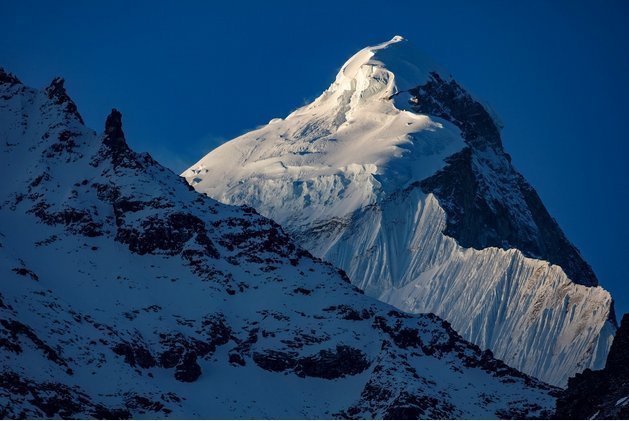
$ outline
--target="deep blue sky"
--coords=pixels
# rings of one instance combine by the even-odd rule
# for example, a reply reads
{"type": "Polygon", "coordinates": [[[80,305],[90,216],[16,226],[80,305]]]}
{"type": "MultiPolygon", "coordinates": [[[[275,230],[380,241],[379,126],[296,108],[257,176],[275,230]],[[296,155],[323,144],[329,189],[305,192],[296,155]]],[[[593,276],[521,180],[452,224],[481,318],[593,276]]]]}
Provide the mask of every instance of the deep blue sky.
{"type": "Polygon", "coordinates": [[[71,1],[37,2],[3,1],[0,16],[0,63],[30,85],[43,87],[57,74],[66,78],[69,91],[89,125],[101,131],[106,115],[114,105],[123,112],[128,142],[137,150],[147,151],[178,173],[218,144],[296,108],[316,96],[329,85],[343,62],[360,48],[403,35],[450,72],[477,97],[492,105],[504,122],[503,140],[516,166],[536,188],[552,214],[594,268],[603,286],[613,293],[619,313],[629,312],[629,285],[625,271],[629,256],[629,180],[627,119],[629,95],[629,1],[561,2],[331,1],[307,2],[207,2],[71,1]]]}

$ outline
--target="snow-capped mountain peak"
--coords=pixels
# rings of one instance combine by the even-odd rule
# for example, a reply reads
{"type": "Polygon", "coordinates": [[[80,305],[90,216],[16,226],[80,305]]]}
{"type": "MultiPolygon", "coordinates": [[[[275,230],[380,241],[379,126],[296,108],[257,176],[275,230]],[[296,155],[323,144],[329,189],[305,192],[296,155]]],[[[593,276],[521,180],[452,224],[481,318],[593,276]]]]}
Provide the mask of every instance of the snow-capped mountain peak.
{"type": "MultiPolygon", "coordinates": [[[[385,89],[381,93],[390,96],[400,91],[405,91],[425,82],[429,76],[430,72],[439,70],[433,62],[425,57],[409,42],[401,36],[395,36],[391,40],[375,46],[365,48],[354,55],[342,66],[331,89],[338,88],[347,90],[352,89],[354,85],[363,89],[369,86],[369,79],[379,80],[386,82],[385,89]]],[[[383,99],[388,97],[384,95],[383,99]]]]}
{"type": "Polygon", "coordinates": [[[354,283],[367,293],[411,312],[433,312],[451,322],[468,339],[491,350],[517,368],[554,384],[564,385],[569,376],[588,367],[602,367],[615,330],[612,300],[608,292],[598,286],[596,275],[545,208],[535,190],[513,166],[502,145],[500,126],[492,112],[405,40],[398,38],[359,51],[344,64],[331,86],[313,102],[280,119],[230,141],[212,151],[182,174],[195,189],[225,203],[249,205],[283,225],[308,251],[344,269],[354,283]]]}
{"type": "MultiPolygon", "coordinates": [[[[311,104],[297,111],[290,116],[306,113],[313,113],[317,114],[330,113],[335,114],[338,109],[345,113],[344,120],[348,121],[352,119],[352,113],[376,103],[392,105],[390,99],[414,87],[424,83],[428,80],[432,72],[442,73],[437,65],[417,50],[414,46],[401,36],[395,36],[391,40],[375,46],[365,48],[355,54],[343,65],[338,73],[334,82],[324,93],[311,104]]],[[[396,99],[400,109],[407,109],[407,103],[398,100],[402,97],[396,99]]],[[[379,107],[380,112],[390,111],[387,106],[379,107]]]]}

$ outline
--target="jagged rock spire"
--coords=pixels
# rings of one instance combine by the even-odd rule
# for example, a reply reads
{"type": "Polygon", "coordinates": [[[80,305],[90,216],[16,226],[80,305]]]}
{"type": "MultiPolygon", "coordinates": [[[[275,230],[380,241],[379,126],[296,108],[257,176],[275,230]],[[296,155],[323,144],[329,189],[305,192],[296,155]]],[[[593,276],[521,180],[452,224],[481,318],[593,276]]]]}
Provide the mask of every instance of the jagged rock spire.
{"type": "Polygon", "coordinates": [[[11,73],[6,71],[3,67],[0,67],[0,84],[8,84],[12,85],[17,84],[21,84],[21,82],[16,76],[11,73]]]}
{"type": "Polygon", "coordinates": [[[61,77],[55,77],[50,84],[46,89],[47,96],[51,99],[56,99],[62,102],[68,97],[67,93],[64,86],[65,80],[61,77]]]}
{"type": "Polygon", "coordinates": [[[142,164],[139,160],[137,155],[128,147],[122,127],[122,114],[115,107],[108,116],[105,123],[105,131],[102,145],[106,146],[106,154],[110,157],[114,167],[137,168],[141,168],[142,164]]]}
{"type": "Polygon", "coordinates": [[[108,116],[106,120],[105,127],[105,137],[103,143],[113,149],[118,148],[122,146],[126,146],[126,142],[123,130],[122,129],[122,114],[118,110],[114,108],[108,116]]]}
{"type": "Polygon", "coordinates": [[[68,95],[64,85],[65,81],[62,77],[55,77],[50,84],[45,90],[45,92],[49,99],[53,101],[59,105],[65,105],[65,109],[68,113],[73,115],[78,118],[81,124],[85,124],[83,120],[74,101],[68,95]]]}

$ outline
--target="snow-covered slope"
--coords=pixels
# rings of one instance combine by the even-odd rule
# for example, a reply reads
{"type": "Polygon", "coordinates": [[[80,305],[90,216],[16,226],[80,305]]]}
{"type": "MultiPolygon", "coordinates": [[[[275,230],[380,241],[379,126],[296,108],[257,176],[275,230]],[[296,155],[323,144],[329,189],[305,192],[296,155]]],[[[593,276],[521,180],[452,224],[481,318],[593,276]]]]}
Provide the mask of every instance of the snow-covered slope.
{"type": "Polygon", "coordinates": [[[494,353],[518,369],[552,383],[563,386],[569,376],[588,367],[602,367],[615,330],[611,297],[599,284],[593,272],[544,207],[534,190],[512,166],[509,155],[502,148],[497,117],[399,36],[391,41],[361,50],[343,65],[333,84],[313,103],[216,148],[183,174],[195,189],[228,204],[247,204],[282,225],[305,249],[345,270],[353,283],[368,293],[409,312],[433,312],[449,321],[465,338],[494,353]]]}
{"type": "Polygon", "coordinates": [[[0,413],[3,418],[77,417],[276,418],[388,417],[397,418],[479,418],[548,416],[553,406],[552,388],[511,368],[461,338],[448,324],[432,314],[410,316],[363,294],[339,270],[295,246],[278,225],[248,208],[228,207],[194,191],[184,180],[158,164],[149,155],[132,152],[126,144],[118,111],[108,116],[103,136],[85,127],[60,78],[43,90],[30,89],[0,69],[0,261],[0,413]]]}

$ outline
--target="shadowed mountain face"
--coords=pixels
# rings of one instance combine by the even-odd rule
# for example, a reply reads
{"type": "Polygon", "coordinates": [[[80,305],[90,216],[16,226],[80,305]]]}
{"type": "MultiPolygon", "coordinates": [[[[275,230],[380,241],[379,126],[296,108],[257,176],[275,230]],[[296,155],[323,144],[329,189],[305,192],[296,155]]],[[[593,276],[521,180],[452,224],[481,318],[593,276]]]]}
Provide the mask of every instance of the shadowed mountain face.
{"type": "Polygon", "coordinates": [[[186,182],[144,154],[135,153],[127,145],[122,128],[122,115],[114,109],[107,119],[103,135],[87,129],[59,78],[43,91],[26,87],[14,76],[0,70],[0,153],[2,157],[0,196],[0,403],[3,418],[139,418],[481,418],[546,417],[553,407],[556,390],[508,366],[460,337],[449,324],[433,314],[409,315],[369,297],[350,284],[345,274],[295,245],[277,224],[248,208],[227,206],[194,191],[186,182]]]}
{"type": "Polygon", "coordinates": [[[557,402],[556,418],[561,419],[629,419],[629,314],[625,314],[612,344],[604,369],[595,371],[587,370],[569,379],[568,388],[562,392],[557,402]]]}
{"type": "Polygon", "coordinates": [[[237,138],[212,151],[183,174],[195,189],[227,204],[246,204],[281,224],[303,248],[345,270],[353,284],[369,294],[408,312],[431,312],[449,321],[463,337],[483,348],[488,348],[517,369],[556,385],[564,386],[570,376],[587,368],[602,368],[616,327],[611,296],[599,286],[595,274],[544,207],[537,193],[515,169],[503,148],[496,116],[399,36],[390,41],[358,52],[344,64],[333,83],[318,99],[285,117],[237,138]]]}
{"type": "Polygon", "coordinates": [[[559,266],[573,282],[587,286],[598,286],[598,281],[589,264],[583,260],[578,250],[569,242],[556,222],[549,214],[535,191],[512,166],[510,158],[503,148],[498,127],[487,111],[458,85],[454,80],[446,81],[433,72],[428,82],[409,91],[412,96],[410,100],[414,112],[438,117],[451,122],[459,128],[468,147],[448,158],[446,166],[434,175],[421,181],[420,185],[426,193],[434,193],[446,213],[446,227],[444,234],[455,238],[461,246],[481,249],[489,247],[516,248],[528,257],[544,260],[559,266]],[[492,154],[493,161],[478,158],[492,154]],[[503,201],[505,194],[510,196],[510,202],[503,201]],[[524,206],[512,207],[509,203],[517,203],[524,206]]]}

